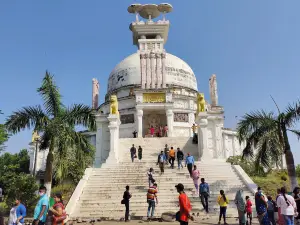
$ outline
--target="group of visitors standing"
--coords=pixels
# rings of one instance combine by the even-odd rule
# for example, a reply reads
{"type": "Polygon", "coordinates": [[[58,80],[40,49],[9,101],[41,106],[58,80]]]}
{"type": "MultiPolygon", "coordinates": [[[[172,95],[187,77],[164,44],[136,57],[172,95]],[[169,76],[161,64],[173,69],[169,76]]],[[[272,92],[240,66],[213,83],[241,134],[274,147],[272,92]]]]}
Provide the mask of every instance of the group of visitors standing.
{"type": "Polygon", "coordinates": [[[151,126],[149,129],[149,133],[151,136],[152,137],[156,136],[157,137],[168,137],[168,127],[167,125],[163,126],[161,125],[157,127],[155,127],[151,126]]]}
{"type": "MultiPolygon", "coordinates": [[[[294,219],[299,219],[299,207],[297,207],[300,203],[296,203],[299,199],[300,188],[295,188],[292,196],[287,194],[285,186],[277,190],[277,195],[275,201],[271,196],[267,196],[263,194],[262,190],[259,186],[257,190],[254,197],[255,201],[255,208],[257,213],[257,217],[260,225],[277,225],[275,224],[284,225],[294,225],[294,219]]],[[[243,190],[238,190],[237,194],[236,192],[235,202],[237,206],[239,221],[239,225],[252,224],[252,203],[248,195],[244,198],[243,194],[243,190]]]]}
{"type": "MultiPolygon", "coordinates": [[[[45,225],[46,221],[54,225],[63,225],[66,218],[66,214],[63,203],[61,194],[58,193],[54,195],[54,203],[51,207],[47,193],[46,187],[41,186],[38,193],[39,199],[35,208],[34,212],[33,221],[32,225],[45,225]]],[[[21,201],[20,197],[16,197],[15,205],[10,211],[9,221],[9,225],[24,225],[24,219],[27,214],[25,205],[21,201]]]]}
{"type": "MultiPolygon", "coordinates": [[[[157,160],[157,165],[159,165],[160,170],[161,174],[163,174],[165,165],[166,165],[170,164],[170,168],[173,169],[175,168],[175,162],[177,159],[177,167],[179,170],[184,168],[183,167],[184,154],[183,152],[178,146],[177,151],[176,153],[173,147],[170,148],[170,150],[167,144],[166,143],[164,150],[159,153],[157,160]]],[[[185,164],[186,168],[187,167],[190,174],[192,177],[192,173],[194,162],[194,158],[189,152],[186,157],[185,164]]]]}

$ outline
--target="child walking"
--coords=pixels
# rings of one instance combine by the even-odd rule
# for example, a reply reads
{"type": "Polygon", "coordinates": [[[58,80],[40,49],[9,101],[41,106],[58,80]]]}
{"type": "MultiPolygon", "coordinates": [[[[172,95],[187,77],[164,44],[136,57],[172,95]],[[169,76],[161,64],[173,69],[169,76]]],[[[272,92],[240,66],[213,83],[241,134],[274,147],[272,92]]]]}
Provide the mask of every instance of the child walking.
{"type": "Polygon", "coordinates": [[[226,225],[227,225],[226,220],[226,216],[227,206],[229,202],[228,198],[226,198],[224,191],[225,190],[220,190],[220,195],[218,196],[217,203],[219,204],[220,208],[219,220],[218,224],[222,223],[221,222],[222,217],[223,217],[224,223],[226,225]]]}
{"type": "Polygon", "coordinates": [[[250,225],[252,225],[252,203],[249,196],[246,196],[246,206],[247,222],[246,221],[247,225],[249,225],[249,222],[250,220],[250,225]],[[249,219],[249,221],[247,220],[249,219]]]}

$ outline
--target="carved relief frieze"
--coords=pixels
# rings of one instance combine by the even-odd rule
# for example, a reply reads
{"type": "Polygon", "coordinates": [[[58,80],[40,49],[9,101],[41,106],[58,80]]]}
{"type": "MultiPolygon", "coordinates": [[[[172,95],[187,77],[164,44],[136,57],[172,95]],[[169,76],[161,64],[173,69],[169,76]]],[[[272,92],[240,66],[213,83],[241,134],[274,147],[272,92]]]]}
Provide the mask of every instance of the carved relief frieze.
{"type": "Polygon", "coordinates": [[[189,120],[188,113],[174,113],[174,122],[188,122],[189,120]]]}

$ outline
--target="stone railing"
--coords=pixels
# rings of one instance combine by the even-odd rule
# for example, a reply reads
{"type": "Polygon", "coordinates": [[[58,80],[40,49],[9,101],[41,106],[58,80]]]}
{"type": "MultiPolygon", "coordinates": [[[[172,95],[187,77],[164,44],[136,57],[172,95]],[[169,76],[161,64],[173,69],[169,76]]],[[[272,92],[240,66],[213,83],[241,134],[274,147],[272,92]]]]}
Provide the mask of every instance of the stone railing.
{"type": "Polygon", "coordinates": [[[73,193],[66,207],[66,211],[68,216],[66,220],[64,221],[66,222],[72,217],[72,213],[74,212],[76,205],[79,200],[81,194],[82,194],[84,187],[85,187],[88,180],[91,174],[92,174],[93,168],[87,168],[85,171],[84,175],[77,185],[76,188],[73,193]]]}

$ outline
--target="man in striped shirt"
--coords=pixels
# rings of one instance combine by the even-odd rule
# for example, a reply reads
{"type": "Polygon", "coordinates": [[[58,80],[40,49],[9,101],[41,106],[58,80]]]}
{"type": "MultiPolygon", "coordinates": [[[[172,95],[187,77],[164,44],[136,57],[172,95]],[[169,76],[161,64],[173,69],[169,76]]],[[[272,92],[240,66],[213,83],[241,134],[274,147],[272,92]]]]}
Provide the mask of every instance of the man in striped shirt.
{"type": "Polygon", "coordinates": [[[150,211],[151,213],[151,218],[153,218],[156,204],[158,204],[157,194],[158,192],[157,188],[157,184],[155,183],[154,182],[153,186],[152,186],[148,189],[147,198],[148,205],[148,209],[147,216],[149,221],[150,219],[150,211]]]}

